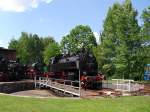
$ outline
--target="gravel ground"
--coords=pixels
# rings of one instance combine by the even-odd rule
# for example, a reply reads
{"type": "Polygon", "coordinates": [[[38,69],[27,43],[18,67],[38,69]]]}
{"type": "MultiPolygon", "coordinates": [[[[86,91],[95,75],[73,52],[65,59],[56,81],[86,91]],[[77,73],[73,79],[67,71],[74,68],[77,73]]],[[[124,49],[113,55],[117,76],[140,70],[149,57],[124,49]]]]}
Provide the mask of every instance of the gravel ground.
{"type": "MultiPolygon", "coordinates": [[[[50,98],[55,97],[53,98],[59,97],[53,94],[55,93],[53,93],[49,90],[41,90],[37,89],[35,90],[31,90],[16,92],[11,94],[11,95],[24,96],[39,97],[50,98]]],[[[94,90],[90,90],[84,91],[82,88],[81,93],[83,97],[92,97],[93,97],[93,98],[98,96],[101,97],[99,96],[104,97],[109,95],[106,94],[111,93],[113,94],[111,95],[118,96],[122,95],[119,93],[121,92],[117,92],[111,89],[94,90]]],[[[150,84],[146,84],[143,86],[145,86],[144,90],[135,92],[134,93],[137,93],[135,95],[145,95],[145,94],[147,95],[148,94],[149,96],[150,92],[150,84]]],[[[134,95],[133,93],[132,94],[134,95]]]]}
{"type": "Polygon", "coordinates": [[[45,90],[40,90],[36,89],[38,90],[31,90],[23,91],[12,93],[11,94],[11,95],[24,96],[38,97],[57,97],[50,92],[51,91],[45,90]]]}

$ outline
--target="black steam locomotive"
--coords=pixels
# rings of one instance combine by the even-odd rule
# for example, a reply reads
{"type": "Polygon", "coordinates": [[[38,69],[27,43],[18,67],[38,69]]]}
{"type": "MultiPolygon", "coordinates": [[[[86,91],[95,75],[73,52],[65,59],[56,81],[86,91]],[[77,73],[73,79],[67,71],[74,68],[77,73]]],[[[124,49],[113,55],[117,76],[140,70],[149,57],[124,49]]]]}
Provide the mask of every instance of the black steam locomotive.
{"type": "Polygon", "coordinates": [[[82,80],[81,76],[86,75],[88,80],[88,87],[94,89],[100,89],[102,86],[102,82],[99,76],[97,76],[98,72],[98,68],[97,64],[96,59],[92,54],[88,53],[80,53],[75,55],[69,56],[65,56],[61,55],[56,57],[51,58],[50,63],[50,69],[51,77],[60,79],[71,80],[79,80],[79,73],[80,75],[80,79],[82,80]]]}
{"type": "MultiPolygon", "coordinates": [[[[76,74],[79,74],[79,69],[81,74],[86,73],[86,75],[91,76],[95,76],[93,75],[97,74],[97,64],[94,56],[93,55],[89,55],[84,53],[78,53],[80,54],[69,56],[65,56],[61,55],[56,57],[51,58],[50,65],[50,72],[58,73],[60,72],[64,72],[66,76],[64,78],[68,80],[77,80],[79,79],[79,75],[76,74]]],[[[55,78],[57,78],[57,75],[55,75],[55,78]]]]}
{"type": "Polygon", "coordinates": [[[22,66],[16,58],[16,52],[17,51],[8,49],[0,48],[0,82],[9,81],[14,81],[19,80],[24,78],[24,75],[25,71],[24,66],[22,66]]]}

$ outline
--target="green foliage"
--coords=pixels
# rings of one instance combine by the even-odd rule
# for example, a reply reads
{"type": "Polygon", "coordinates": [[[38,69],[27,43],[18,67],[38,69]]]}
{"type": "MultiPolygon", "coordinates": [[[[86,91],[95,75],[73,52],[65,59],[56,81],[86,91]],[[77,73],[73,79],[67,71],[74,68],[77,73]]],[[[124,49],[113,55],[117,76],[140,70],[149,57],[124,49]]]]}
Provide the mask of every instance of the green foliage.
{"type": "Polygon", "coordinates": [[[16,49],[17,51],[17,57],[19,58],[21,63],[25,64],[29,63],[30,59],[29,45],[29,37],[27,33],[23,32],[22,31],[21,36],[18,41],[18,48],[16,49]]]}
{"type": "Polygon", "coordinates": [[[51,43],[55,43],[55,39],[54,41],[53,37],[43,37],[45,38],[41,38],[42,43],[44,48],[45,48],[51,43]]]}
{"type": "Polygon", "coordinates": [[[42,42],[38,36],[39,35],[33,34],[34,35],[30,34],[29,41],[28,46],[29,44],[28,48],[29,46],[28,51],[30,54],[30,63],[32,63],[38,61],[42,62],[42,54],[43,46],[42,42]]]}
{"type": "Polygon", "coordinates": [[[82,50],[83,50],[83,48],[87,51],[91,49],[92,49],[92,47],[97,45],[96,42],[96,40],[92,31],[90,27],[88,26],[79,25],[77,26],[73,29],[72,29],[68,35],[64,36],[61,42],[61,48],[63,53],[68,54],[73,54],[78,52],[82,50]]]}
{"type": "Polygon", "coordinates": [[[18,41],[15,39],[11,39],[8,47],[10,49],[17,49],[18,45],[17,47],[18,44],[18,41]]]}
{"type": "MultiPolygon", "coordinates": [[[[141,15],[144,24],[143,25],[141,29],[141,37],[143,41],[144,42],[142,43],[147,42],[149,41],[150,43],[150,5],[148,8],[143,11],[142,16],[141,15]]],[[[145,63],[150,63],[150,46],[143,46],[144,48],[142,50],[142,54],[146,54],[142,57],[145,57],[144,60],[145,63]]]]}
{"type": "Polygon", "coordinates": [[[136,20],[137,15],[137,11],[132,7],[132,4],[130,0],[126,0],[123,4],[115,3],[109,10],[106,18],[104,22],[104,29],[101,36],[102,43],[97,48],[97,52],[100,52],[97,57],[98,62],[99,64],[99,68],[108,76],[114,76],[120,78],[126,78],[141,79],[141,77],[143,70],[143,62],[140,60],[142,59],[139,54],[139,53],[141,49],[141,38],[139,32],[140,34],[140,28],[138,25],[137,18],[136,20]],[[141,68],[140,70],[139,68],[139,64],[141,68]]]}
{"type": "Polygon", "coordinates": [[[144,37],[144,39],[150,40],[150,5],[148,8],[143,11],[142,16],[141,16],[144,23],[142,27],[142,34],[144,37]]]}
{"type": "Polygon", "coordinates": [[[43,53],[44,57],[44,62],[47,64],[49,64],[50,58],[61,54],[59,44],[54,42],[52,43],[50,43],[45,49],[43,53]]]}
{"type": "MultiPolygon", "coordinates": [[[[12,39],[9,44],[9,48],[16,49],[17,51],[17,56],[20,60],[22,64],[31,64],[37,61],[43,62],[43,58],[45,61],[45,55],[43,55],[43,50],[44,52],[46,48],[48,52],[48,48],[52,49],[47,45],[50,45],[51,43],[55,43],[55,40],[51,37],[41,38],[36,34],[29,34],[25,32],[22,32],[20,38],[18,40],[12,39]]],[[[54,52],[50,52],[50,53],[54,53],[55,54],[51,54],[52,55],[53,55],[57,54],[57,50],[56,49],[56,54],[54,50],[54,52]]],[[[54,48],[54,45],[52,44],[52,48],[54,48]]],[[[48,57],[49,56],[50,54],[49,53],[48,57]]],[[[47,60],[48,62],[48,59],[47,60]]]]}

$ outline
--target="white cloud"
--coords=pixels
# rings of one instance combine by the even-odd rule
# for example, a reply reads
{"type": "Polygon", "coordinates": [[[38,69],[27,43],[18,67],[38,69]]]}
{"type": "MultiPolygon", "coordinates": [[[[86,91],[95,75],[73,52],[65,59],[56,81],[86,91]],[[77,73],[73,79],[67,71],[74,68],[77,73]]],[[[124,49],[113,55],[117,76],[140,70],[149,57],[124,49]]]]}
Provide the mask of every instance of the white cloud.
{"type": "Polygon", "coordinates": [[[4,11],[15,12],[23,12],[31,8],[37,8],[39,4],[43,2],[48,4],[52,2],[54,0],[0,0],[0,10],[4,11]]]}
{"type": "Polygon", "coordinates": [[[96,42],[99,43],[100,43],[99,38],[100,37],[98,33],[97,32],[93,32],[96,39],[96,42]]]}

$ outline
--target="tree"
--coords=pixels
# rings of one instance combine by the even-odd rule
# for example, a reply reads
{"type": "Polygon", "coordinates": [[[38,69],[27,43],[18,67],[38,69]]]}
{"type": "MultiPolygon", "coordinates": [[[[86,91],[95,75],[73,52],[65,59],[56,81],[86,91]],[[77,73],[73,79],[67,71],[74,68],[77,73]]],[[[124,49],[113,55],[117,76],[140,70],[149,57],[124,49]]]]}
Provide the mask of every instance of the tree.
{"type": "Polygon", "coordinates": [[[77,26],[71,30],[69,34],[63,37],[62,41],[61,42],[61,48],[63,53],[72,54],[79,52],[84,49],[83,48],[86,50],[84,51],[92,50],[92,47],[97,45],[96,40],[92,31],[90,27],[88,26],[79,25],[77,26]]]}
{"type": "Polygon", "coordinates": [[[27,33],[26,32],[22,32],[20,37],[18,41],[17,56],[20,60],[21,63],[24,64],[29,64],[30,60],[30,53],[28,49],[29,49],[29,37],[27,33]]]}
{"type": "Polygon", "coordinates": [[[98,65],[99,71],[103,73],[109,77],[113,75],[115,70],[114,65],[112,62],[113,59],[115,55],[115,47],[111,40],[109,39],[105,40],[104,39],[101,45],[99,45],[93,49],[94,54],[98,63],[98,65]]]}
{"type": "Polygon", "coordinates": [[[43,52],[47,47],[50,44],[55,42],[55,41],[52,37],[40,38],[39,37],[37,34],[29,34],[25,32],[22,32],[20,38],[18,40],[12,39],[9,44],[9,48],[16,49],[17,51],[17,57],[21,60],[19,61],[23,64],[31,64],[38,61],[41,62],[43,62],[43,57],[44,59],[43,52]]]}
{"type": "Polygon", "coordinates": [[[17,44],[18,46],[18,41],[17,40],[13,38],[13,39],[10,40],[8,48],[11,49],[17,49],[18,48],[17,44]]]}
{"type": "MultiPolygon", "coordinates": [[[[141,63],[138,69],[142,71],[141,72],[140,74],[144,74],[142,73],[144,70],[145,63],[146,64],[150,63],[150,5],[148,8],[144,9],[144,11],[142,13],[141,17],[143,21],[143,25],[141,27],[140,38],[141,36],[141,43],[142,43],[138,53],[137,53],[139,57],[139,59],[141,63]]],[[[141,75],[141,79],[143,79],[143,75],[141,75]]]]}
{"type": "Polygon", "coordinates": [[[50,36],[46,37],[41,38],[42,44],[43,44],[43,48],[45,48],[51,43],[55,42],[54,38],[50,36]]]}
{"type": "Polygon", "coordinates": [[[143,45],[142,54],[143,55],[145,64],[148,63],[150,63],[150,51],[149,53],[150,49],[150,5],[148,8],[144,10],[141,17],[143,21],[144,24],[142,25],[141,32],[141,36],[143,45]]]}
{"type": "Polygon", "coordinates": [[[43,51],[43,44],[41,40],[37,34],[29,34],[31,35],[27,35],[29,36],[28,51],[29,53],[30,51],[30,63],[34,63],[34,62],[38,61],[42,62],[43,60],[43,55],[42,57],[43,53],[42,55],[43,51]]]}
{"type": "Polygon", "coordinates": [[[142,16],[141,16],[144,24],[143,24],[142,28],[141,32],[142,30],[142,36],[144,36],[144,39],[150,40],[150,5],[148,8],[143,11],[142,16]]]}
{"type": "Polygon", "coordinates": [[[102,43],[97,50],[100,52],[98,58],[99,56],[98,64],[99,62],[100,67],[107,75],[116,77],[121,78],[124,76],[126,78],[134,78],[135,74],[139,74],[138,67],[137,63],[140,63],[138,59],[137,51],[138,52],[141,45],[141,40],[139,35],[140,29],[140,28],[138,25],[137,18],[136,20],[137,15],[137,11],[132,7],[132,4],[130,0],[126,0],[123,4],[116,3],[110,8],[109,9],[107,16],[104,22],[104,29],[101,36],[102,43]],[[108,70],[112,72],[110,72],[108,74],[108,70]],[[107,67],[107,71],[106,69],[107,67]]]}
{"type": "Polygon", "coordinates": [[[55,42],[51,43],[49,43],[49,44],[45,49],[43,53],[44,57],[44,62],[47,64],[49,64],[50,58],[53,57],[54,57],[61,54],[59,44],[55,42]]]}

